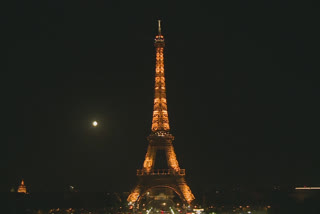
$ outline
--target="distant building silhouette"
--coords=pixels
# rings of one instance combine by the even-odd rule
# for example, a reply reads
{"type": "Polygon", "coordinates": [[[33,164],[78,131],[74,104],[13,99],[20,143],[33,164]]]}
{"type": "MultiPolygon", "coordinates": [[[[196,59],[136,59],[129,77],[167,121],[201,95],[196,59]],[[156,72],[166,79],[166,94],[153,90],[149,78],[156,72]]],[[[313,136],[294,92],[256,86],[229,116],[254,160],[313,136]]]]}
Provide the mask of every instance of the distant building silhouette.
{"type": "Polygon", "coordinates": [[[18,193],[22,193],[26,194],[27,192],[26,185],[25,187],[24,180],[22,179],[20,186],[19,186],[17,191],[18,193]]]}

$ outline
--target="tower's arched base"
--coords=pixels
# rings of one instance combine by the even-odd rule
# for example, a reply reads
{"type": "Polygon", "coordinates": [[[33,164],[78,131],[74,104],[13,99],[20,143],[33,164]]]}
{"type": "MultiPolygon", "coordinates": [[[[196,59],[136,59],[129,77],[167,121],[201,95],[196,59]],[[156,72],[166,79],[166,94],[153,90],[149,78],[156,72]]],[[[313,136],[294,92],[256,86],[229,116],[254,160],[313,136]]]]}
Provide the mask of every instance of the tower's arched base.
{"type": "MultiPolygon", "coordinates": [[[[141,199],[145,196],[151,192],[155,189],[168,189],[172,191],[178,195],[181,200],[182,204],[190,204],[194,199],[194,197],[189,187],[186,183],[184,175],[145,175],[141,176],[138,176],[138,183],[134,189],[132,191],[128,198],[128,202],[134,204],[139,204],[141,199]]],[[[157,196],[152,196],[155,197],[157,196]]]]}

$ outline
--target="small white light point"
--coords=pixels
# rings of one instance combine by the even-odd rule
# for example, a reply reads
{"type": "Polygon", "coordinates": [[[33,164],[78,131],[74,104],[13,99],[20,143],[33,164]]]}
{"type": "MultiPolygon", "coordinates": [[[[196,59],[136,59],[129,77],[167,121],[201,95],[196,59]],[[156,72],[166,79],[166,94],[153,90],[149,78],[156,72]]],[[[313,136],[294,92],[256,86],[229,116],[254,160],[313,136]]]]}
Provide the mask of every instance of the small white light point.
{"type": "Polygon", "coordinates": [[[93,121],[92,125],[95,127],[99,124],[98,123],[97,121],[93,121]]]}

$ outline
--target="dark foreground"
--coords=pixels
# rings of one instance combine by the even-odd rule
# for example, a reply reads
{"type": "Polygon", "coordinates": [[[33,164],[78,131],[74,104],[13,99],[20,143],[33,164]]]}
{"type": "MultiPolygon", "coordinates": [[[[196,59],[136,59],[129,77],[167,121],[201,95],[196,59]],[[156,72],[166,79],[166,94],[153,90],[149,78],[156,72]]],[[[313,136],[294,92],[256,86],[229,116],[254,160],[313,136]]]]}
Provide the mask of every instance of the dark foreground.
{"type": "MultiPolygon", "coordinates": [[[[203,193],[199,200],[193,205],[197,208],[203,208],[205,214],[214,213],[220,214],[239,213],[264,214],[266,213],[271,214],[291,214],[295,213],[316,214],[320,214],[320,190],[278,190],[267,192],[250,192],[232,191],[228,192],[220,191],[214,191],[203,193]]],[[[96,214],[133,213],[133,210],[129,208],[126,199],[128,193],[106,193],[102,192],[94,193],[72,192],[66,192],[62,193],[32,193],[28,194],[12,193],[2,193],[0,200],[3,205],[0,213],[9,214],[45,214],[49,213],[60,214],[71,213],[75,214],[79,213],[84,214],[96,214]]]]}

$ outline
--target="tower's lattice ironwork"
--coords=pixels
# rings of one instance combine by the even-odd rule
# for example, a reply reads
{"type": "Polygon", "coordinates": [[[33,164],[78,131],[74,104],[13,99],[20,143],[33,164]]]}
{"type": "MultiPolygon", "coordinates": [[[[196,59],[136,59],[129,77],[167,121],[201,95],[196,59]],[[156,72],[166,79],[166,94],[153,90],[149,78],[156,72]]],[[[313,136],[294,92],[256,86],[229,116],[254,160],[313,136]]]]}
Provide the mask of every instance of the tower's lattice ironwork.
{"type": "Polygon", "coordinates": [[[151,133],[147,138],[149,142],[145,158],[142,169],[137,169],[138,183],[132,191],[127,200],[132,203],[138,202],[150,189],[160,187],[169,188],[176,192],[182,200],[190,204],[195,198],[185,180],[185,170],[180,168],[176,156],[172,142],[174,138],[170,133],[166,94],[166,90],[164,70],[164,50],[165,44],[163,35],[161,33],[160,19],[158,22],[158,34],[155,38],[156,59],[155,74],[155,87],[154,102],[152,124],[151,129],[151,133]],[[168,169],[154,169],[156,156],[158,150],[163,150],[165,151],[168,169]]]}

